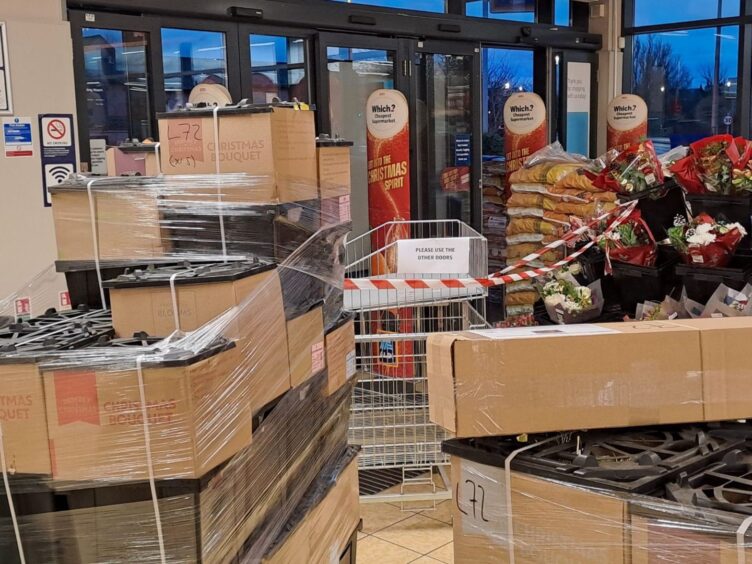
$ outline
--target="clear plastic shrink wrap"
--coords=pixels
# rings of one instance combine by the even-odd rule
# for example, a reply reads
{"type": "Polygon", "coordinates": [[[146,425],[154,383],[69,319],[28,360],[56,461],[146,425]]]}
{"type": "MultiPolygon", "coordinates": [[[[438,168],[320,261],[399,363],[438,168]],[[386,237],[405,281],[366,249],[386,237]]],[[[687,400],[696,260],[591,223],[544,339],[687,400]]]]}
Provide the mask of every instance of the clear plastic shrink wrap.
{"type": "MultiPolygon", "coordinates": [[[[315,142],[293,144],[307,167],[285,166],[279,148],[284,133],[270,136],[274,157],[269,174],[238,172],[181,176],[143,177],[97,178],[76,176],[53,190],[52,198],[59,255],[56,267],[68,281],[49,269],[0,304],[0,455],[0,563],[262,562],[272,548],[283,550],[279,538],[311,488],[334,473],[332,468],[353,456],[346,443],[353,370],[346,358],[354,357],[353,323],[341,312],[343,241],[351,225],[341,217],[321,218],[315,142]]],[[[294,120],[310,112],[282,109],[266,112],[294,120]]],[[[357,499],[357,479],[346,491],[357,499]]],[[[357,511],[349,511],[347,523],[357,522],[357,511]]],[[[220,135],[227,133],[220,116],[220,135]]],[[[211,163],[218,154],[204,153],[211,163]]]]}
{"type": "Polygon", "coordinates": [[[342,237],[331,247],[334,256],[322,261],[320,241],[314,236],[279,267],[262,271],[263,279],[236,304],[192,332],[175,332],[162,339],[143,334],[117,338],[107,311],[69,311],[8,325],[3,336],[0,369],[4,374],[0,402],[6,484],[0,516],[0,562],[19,562],[18,538],[28,562],[162,562],[161,551],[168,562],[226,562],[242,553],[244,561],[260,561],[322,468],[344,453],[351,391],[349,384],[330,385],[326,361],[323,319],[320,305],[292,330],[286,326],[278,270],[304,273],[307,278],[287,278],[298,294],[308,292],[307,276],[333,286],[341,285],[342,267],[336,259],[342,237]],[[12,515],[19,525],[16,537],[12,515]]]}
{"type": "Polygon", "coordinates": [[[525,444],[502,438],[452,440],[444,443],[444,450],[451,454],[453,490],[454,562],[483,564],[516,562],[535,563],[703,563],[742,564],[752,558],[749,475],[752,470],[752,450],[750,426],[721,425],[712,427],[690,426],[532,437],[525,444]]]}

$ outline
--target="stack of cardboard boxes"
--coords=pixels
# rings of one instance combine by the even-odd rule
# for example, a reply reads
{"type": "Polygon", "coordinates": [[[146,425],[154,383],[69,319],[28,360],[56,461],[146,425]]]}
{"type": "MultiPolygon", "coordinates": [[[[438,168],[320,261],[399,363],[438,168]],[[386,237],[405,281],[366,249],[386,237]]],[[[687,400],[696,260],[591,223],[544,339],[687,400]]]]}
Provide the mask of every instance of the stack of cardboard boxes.
{"type": "MultiPolygon", "coordinates": [[[[515,460],[535,445],[558,445],[585,429],[647,429],[659,437],[644,441],[645,456],[633,456],[616,439],[595,453],[592,465],[584,459],[572,476],[609,475],[625,481],[650,468],[659,475],[668,472],[666,464],[649,448],[661,446],[661,433],[669,434],[670,424],[691,424],[699,428],[699,441],[721,422],[752,417],[751,370],[744,344],[752,337],[752,323],[744,318],[652,322],[509,329],[432,335],[427,343],[431,419],[471,446],[460,451],[451,447],[454,506],[455,562],[687,562],[688,552],[694,552],[698,562],[736,562],[736,554],[749,552],[750,538],[744,529],[744,513],[719,512],[692,495],[696,504],[686,505],[667,496],[647,498],[595,485],[585,486],[515,470],[515,460]],[[482,451],[502,437],[518,437],[517,446],[505,452],[491,447],[492,457],[482,451]]],[[[726,474],[709,473],[706,495],[723,505],[743,504],[740,489],[715,490],[752,470],[743,454],[752,432],[745,424],[731,431],[743,439],[735,459],[726,459],[726,474]]],[[[712,440],[707,446],[697,445],[704,454],[715,452],[712,440]]],[[[585,445],[576,445],[571,460],[580,456],[585,445]]]]}
{"type": "Polygon", "coordinates": [[[104,337],[71,350],[36,350],[30,342],[0,353],[6,362],[33,354],[30,371],[13,370],[12,386],[3,386],[1,407],[29,401],[26,419],[1,416],[6,474],[12,476],[0,509],[0,562],[40,562],[127,562],[140,561],[231,562],[236,559],[275,560],[275,554],[296,553],[311,535],[318,541],[305,547],[311,561],[326,561],[354,552],[353,534],[359,522],[354,455],[346,440],[354,360],[353,322],[336,306],[342,241],[349,228],[342,199],[349,191],[349,149],[342,145],[331,159],[317,153],[312,112],[294,107],[266,106],[205,111],[199,110],[160,115],[160,152],[162,176],[72,180],[52,192],[60,268],[77,274],[68,278],[73,306],[111,304],[112,320],[104,337]],[[326,199],[337,198],[337,216],[322,218],[320,188],[326,199]],[[336,524],[312,518],[333,503],[339,507],[336,524]]]}

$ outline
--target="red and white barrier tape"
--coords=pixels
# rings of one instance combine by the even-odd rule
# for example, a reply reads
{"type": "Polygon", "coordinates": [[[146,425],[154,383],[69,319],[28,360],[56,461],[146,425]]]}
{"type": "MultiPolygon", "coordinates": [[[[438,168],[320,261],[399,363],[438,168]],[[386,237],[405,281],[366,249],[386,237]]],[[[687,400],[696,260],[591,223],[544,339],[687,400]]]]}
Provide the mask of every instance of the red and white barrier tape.
{"type": "Polygon", "coordinates": [[[344,290],[404,290],[441,289],[452,289],[492,287],[536,278],[559,269],[577,259],[596,243],[598,239],[604,236],[626,220],[636,207],[637,200],[624,204],[592,220],[579,228],[568,233],[562,238],[546,245],[534,253],[528,255],[497,273],[481,278],[425,279],[373,279],[369,278],[345,279],[344,290]],[[550,251],[576,240],[599,223],[606,220],[618,212],[619,214],[609,227],[597,238],[588,242],[576,251],[551,266],[535,268],[522,272],[510,274],[508,273],[523,267],[550,251]]]}

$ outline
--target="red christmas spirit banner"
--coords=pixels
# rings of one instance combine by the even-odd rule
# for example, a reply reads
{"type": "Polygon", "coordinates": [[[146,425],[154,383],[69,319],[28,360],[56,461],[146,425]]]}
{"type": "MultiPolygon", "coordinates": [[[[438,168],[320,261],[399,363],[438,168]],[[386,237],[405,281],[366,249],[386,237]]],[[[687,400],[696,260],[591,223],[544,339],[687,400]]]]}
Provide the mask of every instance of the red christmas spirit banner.
{"type": "Polygon", "coordinates": [[[507,100],[504,107],[505,145],[506,171],[507,177],[522,166],[527,159],[535,152],[546,146],[548,136],[547,118],[545,105],[541,97],[534,93],[526,92],[512,94],[507,100]]]}
{"type": "MultiPolygon", "coordinates": [[[[407,100],[400,91],[389,89],[381,89],[372,93],[366,101],[369,220],[371,229],[392,221],[404,221],[410,218],[409,108],[407,100]]],[[[385,376],[408,378],[414,376],[413,343],[386,339],[374,345],[375,368],[378,373],[385,376]]],[[[396,241],[410,237],[409,225],[401,224],[376,232],[372,237],[372,250],[384,249],[384,252],[376,253],[371,260],[371,276],[396,273],[396,241]]],[[[410,308],[397,308],[381,312],[380,320],[374,322],[373,332],[377,334],[409,333],[413,331],[410,308]]]]}
{"type": "Polygon", "coordinates": [[[607,115],[607,150],[615,149],[621,150],[631,145],[638,143],[647,137],[648,129],[648,107],[641,97],[631,94],[624,94],[616,97],[610,102],[607,115]]]}

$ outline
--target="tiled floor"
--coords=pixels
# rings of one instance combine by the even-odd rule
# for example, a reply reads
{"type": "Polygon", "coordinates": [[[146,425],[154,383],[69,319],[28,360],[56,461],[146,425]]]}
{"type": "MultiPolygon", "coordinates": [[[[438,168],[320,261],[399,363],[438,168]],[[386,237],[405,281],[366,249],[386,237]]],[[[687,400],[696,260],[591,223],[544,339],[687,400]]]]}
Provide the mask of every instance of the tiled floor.
{"type": "Polygon", "coordinates": [[[361,514],[363,521],[363,529],[359,536],[357,551],[357,564],[384,564],[431,563],[442,562],[446,564],[453,564],[453,553],[451,515],[451,500],[437,503],[435,510],[403,511],[399,505],[386,503],[361,504],[361,514]]]}

